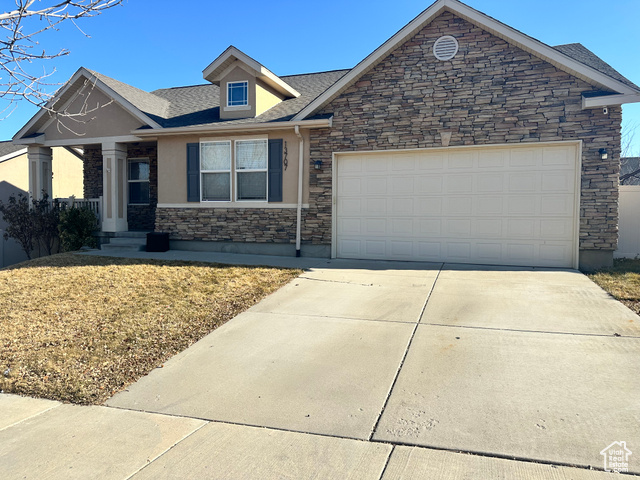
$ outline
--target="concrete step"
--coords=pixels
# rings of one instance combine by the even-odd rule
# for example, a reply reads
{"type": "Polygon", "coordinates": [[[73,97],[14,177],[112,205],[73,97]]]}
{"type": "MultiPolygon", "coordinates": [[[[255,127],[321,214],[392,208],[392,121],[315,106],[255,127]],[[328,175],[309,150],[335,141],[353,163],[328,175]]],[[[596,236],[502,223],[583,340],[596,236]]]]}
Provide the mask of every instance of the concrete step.
{"type": "Polygon", "coordinates": [[[114,252],[121,251],[146,251],[146,244],[116,244],[110,243],[112,244],[105,244],[101,245],[101,250],[114,252]]]}
{"type": "Polygon", "coordinates": [[[142,231],[129,231],[127,232],[117,232],[113,238],[145,238],[146,240],[147,233],[151,233],[150,232],[142,231]]]}
{"type": "Polygon", "coordinates": [[[114,245],[146,245],[146,238],[139,238],[119,237],[114,237],[109,239],[109,243],[107,244],[114,245]]]}

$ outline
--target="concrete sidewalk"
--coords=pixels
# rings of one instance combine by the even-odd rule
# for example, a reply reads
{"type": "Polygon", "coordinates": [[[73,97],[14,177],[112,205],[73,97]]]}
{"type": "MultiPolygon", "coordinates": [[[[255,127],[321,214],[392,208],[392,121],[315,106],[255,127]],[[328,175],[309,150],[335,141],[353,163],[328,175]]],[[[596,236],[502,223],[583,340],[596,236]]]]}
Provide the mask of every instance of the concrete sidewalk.
{"type": "MultiPolygon", "coordinates": [[[[638,428],[640,385],[640,325],[637,317],[578,272],[523,268],[488,268],[469,266],[243,256],[172,252],[171,259],[308,268],[303,275],[169,361],[100,407],[79,407],[0,394],[0,478],[224,478],[485,479],[500,478],[607,479],[614,475],[603,472],[602,450],[615,441],[625,441],[632,452],[640,443],[638,428]]],[[[640,462],[630,457],[630,471],[640,473],[640,462]]],[[[168,258],[141,252],[130,255],[139,258],[168,258]]]]}

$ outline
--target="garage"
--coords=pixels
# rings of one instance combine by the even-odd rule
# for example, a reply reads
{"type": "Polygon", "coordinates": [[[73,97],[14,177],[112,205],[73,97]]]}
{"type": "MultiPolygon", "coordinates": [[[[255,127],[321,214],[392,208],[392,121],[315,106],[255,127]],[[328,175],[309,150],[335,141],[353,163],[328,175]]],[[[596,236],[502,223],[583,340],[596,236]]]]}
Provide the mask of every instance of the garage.
{"type": "Polygon", "coordinates": [[[577,142],[558,142],[548,144],[430,149],[398,151],[341,153],[334,155],[334,214],[332,255],[340,258],[446,262],[501,265],[577,268],[580,146],[577,142]]]}

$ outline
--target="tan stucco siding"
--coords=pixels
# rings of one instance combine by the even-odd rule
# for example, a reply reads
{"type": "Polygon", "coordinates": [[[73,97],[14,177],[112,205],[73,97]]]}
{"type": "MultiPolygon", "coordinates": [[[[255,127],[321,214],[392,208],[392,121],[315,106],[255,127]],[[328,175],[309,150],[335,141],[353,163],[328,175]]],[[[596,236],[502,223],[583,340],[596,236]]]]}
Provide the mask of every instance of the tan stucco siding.
{"type": "Polygon", "coordinates": [[[283,96],[279,94],[269,87],[261,82],[257,80],[256,87],[256,116],[260,115],[271,108],[278,104],[283,100],[283,96]]]}
{"type": "Polygon", "coordinates": [[[220,118],[227,119],[247,118],[256,116],[256,78],[241,67],[236,67],[221,79],[220,84],[220,118]],[[230,82],[238,82],[242,81],[248,81],[248,107],[227,107],[227,96],[228,90],[227,84],[230,82]]]}
{"type": "Polygon", "coordinates": [[[51,122],[44,131],[46,141],[78,139],[78,145],[82,145],[84,138],[96,138],[101,137],[130,135],[132,131],[141,127],[144,124],[97,89],[94,89],[86,95],[81,95],[67,108],[67,112],[73,114],[85,109],[90,113],[83,117],[61,116],[51,122]]]}
{"type": "Polygon", "coordinates": [[[29,191],[29,172],[27,156],[26,153],[0,163],[0,182],[2,185],[7,187],[12,186],[25,192],[29,191]]]}
{"type": "Polygon", "coordinates": [[[65,149],[61,148],[54,148],[53,153],[52,172],[53,170],[52,188],[54,197],[63,198],[74,196],[77,198],[83,198],[83,161],[65,149]]]}
{"type": "MultiPolygon", "coordinates": [[[[198,143],[203,140],[229,140],[259,138],[281,139],[285,142],[286,150],[287,168],[283,172],[283,204],[297,204],[299,144],[298,138],[292,130],[288,132],[262,132],[249,135],[235,136],[226,135],[184,136],[166,137],[158,139],[158,204],[181,204],[194,206],[199,204],[187,202],[186,153],[188,143],[198,143]]],[[[307,203],[309,199],[307,161],[305,167],[303,194],[303,202],[307,203]]],[[[302,131],[305,144],[305,158],[309,158],[309,136],[308,131],[302,131]]],[[[209,206],[215,206],[217,202],[205,202],[209,206]]]]}
{"type": "MultiPolygon", "coordinates": [[[[83,195],[83,162],[78,158],[63,148],[52,148],[53,156],[52,169],[53,173],[52,186],[53,190],[52,195],[55,198],[65,198],[73,195],[81,199],[83,195]]],[[[9,193],[15,193],[16,189],[22,190],[25,193],[29,191],[29,168],[27,155],[26,153],[0,163],[0,181],[5,188],[9,193]]]]}

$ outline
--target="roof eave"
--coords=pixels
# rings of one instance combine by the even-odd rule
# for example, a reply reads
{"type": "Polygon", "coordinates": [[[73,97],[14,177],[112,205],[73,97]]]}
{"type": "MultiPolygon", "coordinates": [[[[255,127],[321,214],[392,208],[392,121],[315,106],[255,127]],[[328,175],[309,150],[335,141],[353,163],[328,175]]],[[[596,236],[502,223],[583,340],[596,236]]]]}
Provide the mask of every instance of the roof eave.
{"type": "Polygon", "coordinates": [[[605,95],[593,97],[582,97],[582,108],[585,109],[610,106],[614,106],[633,103],[640,103],[640,93],[635,93],[631,94],[619,94],[605,95]]]}
{"type": "Polygon", "coordinates": [[[130,133],[141,138],[155,137],[169,135],[180,135],[225,132],[223,133],[263,130],[281,130],[292,129],[297,126],[300,128],[330,128],[332,125],[333,117],[328,118],[296,121],[273,122],[226,125],[203,125],[185,127],[165,128],[158,130],[135,130],[130,133]]]}

